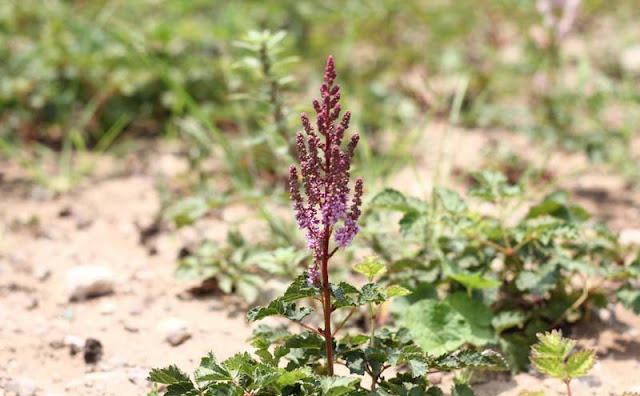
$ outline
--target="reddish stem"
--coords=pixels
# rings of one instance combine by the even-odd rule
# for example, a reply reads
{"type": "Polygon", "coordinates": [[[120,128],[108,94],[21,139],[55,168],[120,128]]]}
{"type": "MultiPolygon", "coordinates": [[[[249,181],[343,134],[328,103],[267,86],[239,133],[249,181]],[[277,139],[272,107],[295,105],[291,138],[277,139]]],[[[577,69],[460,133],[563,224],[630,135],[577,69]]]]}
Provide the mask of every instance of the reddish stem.
{"type": "MultiPolygon", "coordinates": [[[[322,275],[322,283],[324,299],[323,309],[324,321],[324,331],[325,345],[327,357],[327,367],[329,377],[334,375],[333,353],[332,342],[331,318],[332,308],[329,283],[328,264],[329,259],[332,254],[329,253],[329,242],[332,231],[326,214],[324,220],[324,233],[322,259],[321,269],[322,275]]],[[[330,133],[330,120],[327,114],[325,136],[325,161],[326,173],[330,173],[330,158],[331,160],[330,149],[331,140],[330,133]]],[[[324,200],[326,201],[328,197],[328,186],[325,186],[324,200]]],[[[328,98],[325,105],[328,110],[330,98],[328,98]]]]}

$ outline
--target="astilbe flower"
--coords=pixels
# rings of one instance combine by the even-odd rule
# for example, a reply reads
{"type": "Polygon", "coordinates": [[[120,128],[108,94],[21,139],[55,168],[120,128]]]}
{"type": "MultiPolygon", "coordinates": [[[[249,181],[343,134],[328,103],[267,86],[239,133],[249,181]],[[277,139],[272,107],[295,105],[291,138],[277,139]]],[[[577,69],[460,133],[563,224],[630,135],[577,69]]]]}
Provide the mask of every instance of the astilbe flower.
{"type": "Polygon", "coordinates": [[[292,202],[299,228],[305,230],[308,248],[313,252],[314,268],[327,260],[331,254],[329,250],[330,237],[334,234],[334,241],[338,247],[347,247],[357,234],[363,191],[362,179],[357,179],[355,183],[355,192],[349,206],[350,192],[349,184],[351,164],[360,135],[354,134],[344,150],[341,143],[349,126],[351,114],[347,110],[340,119],[341,110],[340,101],[341,94],[339,85],[334,85],[336,72],[333,59],[330,55],[326,65],[324,79],[320,89],[321,99],[312,101],[316,114],[316,123],[313,127],[306,113],[300,114],[304,131],[297,132],[296,144],[300,165],[300,172],[305,199],[300,189],[298,169],[293,164],[290,168],[289,181],[292,202]]]}

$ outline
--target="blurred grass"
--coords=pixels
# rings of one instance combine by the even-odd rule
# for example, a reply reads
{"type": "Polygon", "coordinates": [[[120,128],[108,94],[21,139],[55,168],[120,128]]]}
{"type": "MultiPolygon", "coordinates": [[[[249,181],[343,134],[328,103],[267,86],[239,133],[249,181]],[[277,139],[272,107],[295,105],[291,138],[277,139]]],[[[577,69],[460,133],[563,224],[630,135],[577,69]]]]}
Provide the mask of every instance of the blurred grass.
{"type": "Polygon", "coordinates": [[[116,139],[126,137],[183,137],[189,135],[203,147],[219,152],[237,187],[249,189],[264,163],[249,164],[242,147],[247,138],[268,127],[270,120],[256,103],[248,106],[231,99],[257,83],[238,71],[237,63],[245,54],[233,44],[252,30],[286,31],[288,52],[300,60],[291,73],[295,82],[283,98],[285,130],[298,130],[295,114],[310,108],[310,90],[317,84],[326,55],[333,54],[337,59],[347,108],[354,110],[355,129],[367,136],[361,160],[372,168],[382,151],[390,158],[374,173],[379,176],[407,155],[423,124],[435,116],[471,127],[504,127],[560,142],[566,148],[586,150],[593,158],[614,163],[628,175],[638,176],[629,143],[638,131],[638,76],[623,70],[618,61],[620,52],[638,41],[636,21],[640,14],[635,0],[584,0],[573,34],[555,55],[536,44],[534,32],[542,24],[533,1],[448,0],[399,2],[390,0],[310,1],[281,0],[270,2],[243,0],[233,2],[164,0],[116,1],[7,0],[0,4],[0,121],[3,152],[29,165],[33,144],[60,152],[108,149],[116,139]],[[561,83],[536,92],[536,76],[548,77],[551,72],[557,74],[561,83]],[[396,148],[375,137],[391,131],[400,137],[396,148]],[[549,71],[549,59],[559,56],[558,70],[549,71]],[[565,84],[566,76],[578,75],[576,84],[565,84]],[[606,114],[613,112],[624,114],[611,121],[606,114]]]}

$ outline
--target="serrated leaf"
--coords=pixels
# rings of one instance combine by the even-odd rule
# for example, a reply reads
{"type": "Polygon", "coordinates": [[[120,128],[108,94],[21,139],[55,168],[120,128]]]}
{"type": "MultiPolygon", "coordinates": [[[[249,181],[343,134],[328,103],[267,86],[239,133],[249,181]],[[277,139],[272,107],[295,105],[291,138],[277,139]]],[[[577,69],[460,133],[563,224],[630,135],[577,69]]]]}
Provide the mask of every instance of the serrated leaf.
{"type": "Polygon", "coordinates": [[[571,378],[575,378],[580,377],[586,375],[589,370],[594,366],[596,360],[595,356],[595,352],[591,350],[581,350],[571,355],[567,360],[566,365],[566,369],[567,375],[571,378]]]}
{"type": "Polygon", "coordinates": [[[332,377],[325,377],[321,379],[320,384],[320,388],[323,396],[340,396],[356,390],[356,386],[360,381],[360,379],[356,378],[334,376],[332,377]]]}
{"type": "Polygon", "coordinates": [[[526,319],[526,315],[521,311],[503,311],[496,314],[492,319],[491,324],[495,331],[499,333],[507,329],[515,327],[522,327],[526,319]]]}
{"type": "Polygon", "coordinates": [[[444,394],[442,390],[438,387],[434,386],[432,387],[431,387],[426,391],[426,395],[429,396],[444,396],[444,394]]]}
{"type": "Polygon", "coordinates": [[[304,378],[310,377],[313,373],[309,367],[304,367],[293,370],[283,372],[278,374],[277,383],[281,387],[293,385],[300,380],[304,378]]]}
{"type": "Polygon", "coordinates": [[[271,316],[283,316],[291,320],[299,322],[314,311],[309,307],[302,307],[298,309],[296,303],[286,303],[279,299],[275,299],[267,307],[258,307],[254,308],[247,313],[246,317],[249,322],[253,322],[271,316]]]}
{"type": "Polygon", "coordinates": [[[465,384],[457,384],[452,387],[451,394],[451,396],[475,396],[475,394],[469,385],[465,384]]]}
{"type": "MultiPolygon", "coordinates": [[[[244,389],[239,386],[232,383],[217,383],[209,386],[203,396],[244,396],[245,394],[244,389]]],[[[192,396],[201,396],[197,393],[192,396]]]]}
{"type": "Polygon", "coordinates": [[[234,377],[225,366],[219,362],[215,356],[210,352],[207,356],[202,358],[199,366],[195,371],[194,375],[196,383],[201,387],[205,387],[213,382],[220,381],[231,381],[234,377]]]}
{"type": "Polygon", "coordinates": [[[387,286],[386,293],[387,297],[390,298],[397,296],[405,296],[411,294],[411,291],[401,286],[397,285],[392,285],[388,287],[387,286]]]}
{"type": "Polygon", "coordinates": [[[566,379],[565,360],[575,345],[575,341],[563,338],[561,332],[555,330],[549,333],[541,334],[537,335],[539,342],[532,347],[531,361],[535,368],[542,373],[562,380],[566,379]]]}
{"type": "Polygon", "coordinates": [[[173,384],[187,382],[191,382],[191,381],[188,375],[182,371],[175,365],[171,365],[161,369],[152,369],[147,379],[148,381],[153,382],[170,385],[173,384]]]}
{"type": "Polygon", "coordinates": [[[424,213],[413,210],[406,212],[404,216],[399,220],[400,231],[403,236],[407,237],[413,235],[421,235],[427,225],[428,218],[424,213]]]}
{"type": "Polygon", "coordinates": [[[383,289],[376,284],[370,283],[363,286],[360,293],[358,297],[358,304],[363,305],[369,303],[381,303],[387,300],[387,297],[383,289]]]}
{"type": "Polygon", "coordinates": [[[182,383],[176,383],[168,386],[164,396],[198,396],[198,391],[194,387],[192,383],[180,382],[182,383]]]}
{"type": "Polygon", "coordinates": [[[318,290],[316,287],[308,285],[307,278],[304,274],[297,277],[293,283],[288,287],[283,296],[277,299],[283,302],[291,302],[310,297],[314,297],[318,294],[318,290]]]}
{"type": "Polygon", "coordinates": [[[441,187],[436,187],[435,191],[440,201],[445,209],[450,212],[457,213],[463,212],[467,207],[466,203],[460,196],[457,192],[441,187]]]}
{"type": "Polygon", "coordinates": [[[353,299],[360,295],[360,292],[353,286],[345,282],[341,282],[339,285],[331,284],[330,282],[330,289],[332,294],[335,299],[335,307],[340,308],[350,306],[356,306],[359,304],[353,299]]]}
{"type": "Polygon", "coordinates": [[[467,349],[455,354],[455,358],[461,363],[460,368],[470,368],[479,370],[502,371],[509,370],[509,367],[503,357],[497,352],[490,350],[485,350],[481,352],[475,350],[467,349]]]}
{"type": "Polygon", "coordinates": [[[455,274],[450,274],[449,277],[464,285],[468,289],[486,289],[498,287],[502,284],[501,282],[490,278],[484,277],[477,273],[470,274],[464,273],[459,273],[455,274]]]}
{"type": "Polygon", "coordinates": [[[521,271],[516,280],[516,287],[521,291],[530,293],[538,296],[542,296],[556,285],[557,279],[559,278],[560,274],[557,264],[553,262],[550,262],[543,265],[536,271],[521,271]]]}
{"type": "Polygon", "coordinates": [[[340,356],[345,360],[347,368],[348,368],[351,374],[361,375],[365,375],[365,356],[364,352],[358,349],[354,349],[346,352],[340,356]]]}
{"type": "Polygon", "coordinates": [[[396,190],[392,189],[385,189],[374,197],[371,203],[371,205],[379,208],[398,211],[405,212],[412,210],[411,206],[408,204],[407,200],[403,194],[396,190]]]}
{"type": "Polygon", "coordinates": [[[323,338],[319,335],[315,333],[309,331],[305,331],[301,333],[293,336],[292,336],[286,340],[285,345],[288,348],[298,348],[310,350],[323,350],[325,346],[323,338]]]}
{"type": "Polygon", "coordinates": [[[369,282],[372,282],[375,277],[383,275],[386,271],[386,266],[378,257],[374,256],[368,256],[361,262],[354,266],[354,270],[362,274],[368,278],[369,282]]]}

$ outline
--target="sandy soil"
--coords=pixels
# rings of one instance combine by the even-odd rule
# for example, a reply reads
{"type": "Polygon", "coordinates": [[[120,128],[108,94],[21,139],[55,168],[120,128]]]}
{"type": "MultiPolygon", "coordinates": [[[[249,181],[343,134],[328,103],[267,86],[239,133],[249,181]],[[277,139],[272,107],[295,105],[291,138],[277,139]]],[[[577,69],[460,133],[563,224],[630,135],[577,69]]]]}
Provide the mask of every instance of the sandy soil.
{"type": "MultiPolygon", "coordinates": [[[[24,386],[35,385],[37,395],[143,395],[150,388],[145,378],[149,369],[174,363],[186,369],[195,368],[200,357],[210,350],[222,359],[246,348],[245,341],[251,330],[241,313],[234,313],[228,299],[214,296],[196,299],[184,297],[184,290],[192,285],[177,281],[173,276],[177,252],[184,242],[181,235],[163,232],[155,244],[158,251],[150,256],[148,247],[140,244],[138,225],[151,223],[159,204],[154,186],[155,172],[100,178],[71,194],[56,198],[41,198],[23,194],[14,172],[7,168],[0,184],[0,395],[10,395],[8,388],[20,381],[24,386]],[[108,267],[116,276],[115,293],[80,302],[70,302],[65,285],[66,271],[75,266],[88,264],[108,267]],[[98,339],[103,347],[103,358],[96,364],[86,364],[81,353],[73,355],[63,341],[70,336],[98,339]],[[170,346],[158,325],[167,318],[178,318],[187,321],[191,338],[177,346],[170,346]]],[[[640,318],[618,307],[607,323],[588,323],[575,330],[581,345],[595,348],[600,360],[592,375],[575,383],[575,395],[613,395],[632,390],[640,392],[640,318]]],[[[435,152],[442,149],[446,169],[476,167],[485,149],[508,137],[511,147],[535,158],[527,140],[500,133],[490,135],[435,125],[426,136],[429,141],[419,162],[419,172],[407,171],[391,181],[405,191],[428,189],[433,176],[435,152]]],[[[574,197],[616,229],[631,232],[640,227],[639,196],[626,188],[622,179],[591,168],[588,173],[566,179],[563,185],[574,190],[574,197]]],[[[478,396],[517,395],[521,389],[547,390],[547,395],[563,395],[564,389],[561,383],[525,373],[512,379],[498,378],[477,387],[478,396]]],[[[561,154],[550,159],[550,168],[568,174],[586,163],[579,155],[561,154]]],[[[224,235],[225,213],[215,234],[224,235]]]]}

